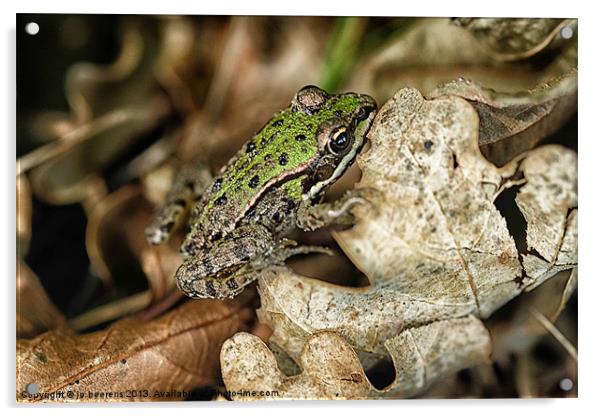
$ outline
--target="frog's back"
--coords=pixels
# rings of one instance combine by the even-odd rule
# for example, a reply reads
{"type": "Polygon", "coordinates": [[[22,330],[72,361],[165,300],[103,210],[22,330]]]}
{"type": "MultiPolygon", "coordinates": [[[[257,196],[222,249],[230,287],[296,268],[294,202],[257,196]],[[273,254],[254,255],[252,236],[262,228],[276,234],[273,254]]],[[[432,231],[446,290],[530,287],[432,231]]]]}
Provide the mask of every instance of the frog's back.
{"type": "Polygon", "coordinates": [[[289,108],[277,114],[250,140],[242,148],[223,169],[198,203],[192,216],[191,228],[202,232],[208,240],[218,238],[230,232],[244,216],[253,213],[252,207],[267,191],[305,170],[317,152],[317,144],[315,136],[318,120],[309,120],[301,114],[293,112],[289,108]]]}

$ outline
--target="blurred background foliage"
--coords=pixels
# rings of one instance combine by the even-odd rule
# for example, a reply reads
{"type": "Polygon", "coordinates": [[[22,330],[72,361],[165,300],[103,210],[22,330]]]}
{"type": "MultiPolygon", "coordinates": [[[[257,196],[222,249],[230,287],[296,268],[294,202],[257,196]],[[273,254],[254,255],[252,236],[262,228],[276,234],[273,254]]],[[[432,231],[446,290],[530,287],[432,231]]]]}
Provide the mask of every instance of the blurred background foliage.
{"type": "MultiPolygon", "coordinates": [[[[479,19],[330,17],[59,15],[17,15],[17,210],[19,337],[30,338],[43,331],[67,325],[77,332],[96,330],[131,312],[146,311],[150,320],[180,300],[171,278],[178,263],[177,244],[150,252],[142,233],[156,204],[164,197],[175,169],[183,162],[203,159],[215,172],[272,113],[285,106],[302,85],[317,84],[332,93],[351,90],[371,94],[381,105],[401,87],[416,87],[426,96],[443,83],[467,79],[485,86],[501,112],[494,114],[480,112],[481,119],[504,120],[508,114],[525,116],[522,123],[507,125],[509,137],[525,131],[522,144],[559,143],[577,150],[577,21],[568,19],[479,19]],[[22,29],[29,21],[39,23],[40,33],[31,36],[22,29]]],[[[546,380],[532,394],[546,396],[575,394],[576,387],[560,392],[557,379],[567,376],[576,379],[572,366],[548,334],[533,348],[540,366],[520,355],[504,356],[486,368],[461,372],[451,383],[435,386],[433,396],[513,397],[522,394],[513,387],[517,371],[532,371],[546,380]]],[[[498,137],[480,143],[482,152],[497,164],[527,148],[498,137]]],[[[559,320],[572,342],[576,342],[576,295],[568,307],[570,312],[559,320]]],[[[357,274],[356,280],[336,283],[365,285],[360,273],[345,264],[321,262],[323,276],[332,268],[357,274]]],[[[514,301],[496,315],[502,321],[512,314],[514,301]]],[[[324,243],[330,236],[318,234],[311,243],[324,243]]],[[[357,171],[348,178],[347,187],[361,174],[357,171]]]]}

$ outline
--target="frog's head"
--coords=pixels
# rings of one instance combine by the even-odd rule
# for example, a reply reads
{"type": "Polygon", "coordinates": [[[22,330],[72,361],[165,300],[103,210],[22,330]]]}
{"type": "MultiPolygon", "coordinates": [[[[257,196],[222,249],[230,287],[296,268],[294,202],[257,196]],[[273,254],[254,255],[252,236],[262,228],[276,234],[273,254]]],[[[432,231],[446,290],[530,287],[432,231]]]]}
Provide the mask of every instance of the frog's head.
{"type": "Polygon", "coordinates": [[[254,212],[255,205],[266,193],[279,187],[287,190],[292,202],[301,199],[312,200],[340,177],[353,162],[363,145],[366,133],[376,113],[376,103],[370,96],[352,93],[330,95],[316,86],[307,86],[297,92],[290,106],[276,114],[256,133],[226,166],[208,189],[199,204],[198,227],[200,233],[209,233],[204,227],[211,226],[212,237],[230,231],[244,218],[254,212]]]}
{"type": "Polygon", "coordinates": [[[315,86],[306,86],[297,93],[291,102],[291,111],[309,119],[313,117],[317,122],[311,123],[315,128],[314,134],[319,156],[314,159],[310,180],[311,187],[303,198],[312,199],[340,177],[353,162],[363,146],[366,134],[376,113],[377,106],[375,100],[367,95],[352,93],[330,95],[323,90],[315,86]]]}

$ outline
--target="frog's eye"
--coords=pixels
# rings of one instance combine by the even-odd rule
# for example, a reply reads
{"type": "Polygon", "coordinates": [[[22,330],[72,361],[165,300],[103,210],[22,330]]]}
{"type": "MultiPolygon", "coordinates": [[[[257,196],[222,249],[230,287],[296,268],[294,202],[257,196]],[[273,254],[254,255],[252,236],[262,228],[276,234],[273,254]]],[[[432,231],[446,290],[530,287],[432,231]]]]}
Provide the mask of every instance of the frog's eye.
{"type": "Polygon", "coordinates": [[[344,127],[335,131],[332,135],[329,141],[328,146],[331,153],[335,155],[341,155],[345,153],[349,148],[352,142],[352,138],[350,134],[347,129],[344,127]]]}

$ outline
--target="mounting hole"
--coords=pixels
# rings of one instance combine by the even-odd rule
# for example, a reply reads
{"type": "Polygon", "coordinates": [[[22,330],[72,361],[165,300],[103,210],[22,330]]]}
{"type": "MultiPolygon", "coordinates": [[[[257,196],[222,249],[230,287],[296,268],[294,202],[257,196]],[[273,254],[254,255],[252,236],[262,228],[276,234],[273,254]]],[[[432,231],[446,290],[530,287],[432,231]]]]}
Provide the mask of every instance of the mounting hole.
{"type": "Polygon", "coordinates": [[[561,37],[565,39],[569,39],[572,38],[573,34],[573,31],[571,27],[567,26],[566,26],[562,28],[560,33],[561,37]]]}
{"type": "Polygon", "coordinates": [[[561,380],[559,384],[560,389],[567,392],[572,390],[573,388],[573,384],[572,380],[568,378],[565,378],[561,380]]]}
{"type": "Polygon", "coordinates": [[[30,22],[25,25],[25,29],[26,33],[33,36],[39,33],[40,28],[38,24],[34,22],[30,22]]]}
{"type": "Polygon", "coordinates": [[[27,383],[25,390],[28,394],[33,395],[38,393],[40,389],[40,386],[36,383],[29,383],[28,385],[27,383]]]}

